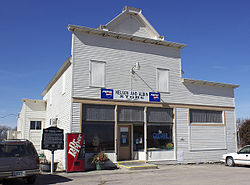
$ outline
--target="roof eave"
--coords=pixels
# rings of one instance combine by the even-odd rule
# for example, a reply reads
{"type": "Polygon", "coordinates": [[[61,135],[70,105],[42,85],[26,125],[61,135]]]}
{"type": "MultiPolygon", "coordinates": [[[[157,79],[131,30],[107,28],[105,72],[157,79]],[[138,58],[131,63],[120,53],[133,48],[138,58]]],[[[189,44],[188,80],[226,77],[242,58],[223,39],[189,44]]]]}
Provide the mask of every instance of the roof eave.
{"type": "Polygon", "coordinates": [[[184,83],[192,84],[201,85],[206,85],[220,87],[235,88],[239,87],[239,85],[234,84],[222,83],[207,81],[200,80],[186,79],[183,78],[182,81],[184,83]]]}
{"type": "Polygon", "coordinates": [[[26,102],[35,103],[46,103],[46,101],[45,100],[35,99],[26,99],[25,98],[21,99],[22,102],[26,102]]]}
{"type": "Polygon", "coordinates": [[[76,31],[81,31],[90,34],[95,34],[104,36],[108,36],[120,39],[124,39],[129,40],[141,42],[155,44],[160,45],[177,48],[182,49],[186,46],[185,44],[177,43],[168,41],[160,40],[153,39],[136,36],[122,33],[118,33],[109,31],[102,30],[91,28],[80,26],[72,25],[68,25],[68,30],[73,32],[76,31]]]}
{"type": "Polygon", "coordinates": [[[72,59],[71,55],[64,63],[56,73],[50,81],[46,87],[43,91],[41,95],[42,96],[44,96],[55,83],[68,68],[71,64],[71,57],[72,59]]]}

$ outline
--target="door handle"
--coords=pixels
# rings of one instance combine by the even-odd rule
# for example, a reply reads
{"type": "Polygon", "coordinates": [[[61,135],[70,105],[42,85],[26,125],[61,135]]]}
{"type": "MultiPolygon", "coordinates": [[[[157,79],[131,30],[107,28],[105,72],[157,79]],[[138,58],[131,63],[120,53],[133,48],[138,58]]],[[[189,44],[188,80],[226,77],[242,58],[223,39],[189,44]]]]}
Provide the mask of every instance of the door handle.
{"type": "Polygon", "coordinates": [[[248,157],[248,155],[245,156],[248,157]]]}

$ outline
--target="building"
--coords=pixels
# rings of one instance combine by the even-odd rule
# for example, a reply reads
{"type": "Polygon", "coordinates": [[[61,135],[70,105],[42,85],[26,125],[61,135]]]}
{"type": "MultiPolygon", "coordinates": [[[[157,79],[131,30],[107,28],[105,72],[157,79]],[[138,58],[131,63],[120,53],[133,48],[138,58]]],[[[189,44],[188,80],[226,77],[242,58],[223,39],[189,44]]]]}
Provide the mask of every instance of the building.
{"type": "MultiPolygon", "coordinates": [[[[37,142],[32,138],[41,139],[36,134],[42,134],[36,130],[48,127],[52,124],[56,124],[59,128],[64,129],[64,133],[83,132],[86,136],[86,158],[90,158],[95,153],[99,151],[105,151],[113,162],[121,160],[145,160],[153,162],[197,162],[218,161],[224,153],[236,151],[236,126],[235,113],[234,90],[238,85],[188,79],[182,78],[181,58],[180,52],[186,45],[164,40],[146,19],[140,9],[126,6],[119,15],[105,25],[100,25],[97,29],[80,26],[69,25],[68,30],[72,32],[72,50],[71,54],[52,79],[42,93],[43,100],[23,100],[23,106],[18,121],[18,131],[22,131],[22,137],[37,142]]],[[[55,159],[60,162],[61,168],[65,169],[65,151],[59,149],[55,154],[55,159]]],[[[44,151],[49,159],[50,152],[44,151]]]]}

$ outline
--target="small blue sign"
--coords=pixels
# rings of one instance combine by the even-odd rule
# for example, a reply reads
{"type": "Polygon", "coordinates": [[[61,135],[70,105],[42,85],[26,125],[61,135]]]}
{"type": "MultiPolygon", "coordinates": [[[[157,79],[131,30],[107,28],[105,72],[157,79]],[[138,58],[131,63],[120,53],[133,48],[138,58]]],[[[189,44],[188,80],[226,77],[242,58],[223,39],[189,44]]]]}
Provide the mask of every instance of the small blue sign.
{"type": "Polygon", "coordinates": [[[153,139],[158,140],[165,140],[169,139],[168,134],[169,133],[153,133],[153,139]]]}
{"type": "Polygon", "coordinates": [[[149,92],[149,101],[152,102],[160,102],[160,93],[153,92],[149,92]]]}
{"type": "Polygon", "coordinates": [[[113,99],[113,89],[101,89],[101,99],[113,99]]]}

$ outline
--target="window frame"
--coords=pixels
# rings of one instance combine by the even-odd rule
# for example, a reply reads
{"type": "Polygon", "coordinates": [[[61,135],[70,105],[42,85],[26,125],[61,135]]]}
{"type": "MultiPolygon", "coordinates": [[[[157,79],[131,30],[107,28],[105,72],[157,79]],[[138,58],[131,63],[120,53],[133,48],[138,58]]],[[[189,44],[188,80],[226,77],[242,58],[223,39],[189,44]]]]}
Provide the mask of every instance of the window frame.
{"type": "Polygon", "coordinates": [[[156,68],[156,88],[157,92],[164,93],[170,93],[170,70],[166,68],[156,68]],[[166,71],[168,72],[167,76],[168,80],[167,78],[167,83],[166,92],[163,88],[163,91],[160,87],[159,80],[159,71],[166,71]]]}
{"type": "Polygon", "coordinates": [[[89,65],[89,87],[100,88],[105,88],[106,86],[106,63],[105,61],[97,60],[90,60],[89,65]],[[104,80],[102,85],[93,85],[92,72],[92,63],[96,62],[94,63],[100,63],[104,64],[104,77],[103,75],[104,80]]]}
{"type": "Polygon", "coordinates": [[[188,111],[188,120],[189,126],[225,126],[226,124],[225,115],[225,111],[223,110],[215,109],[203,108],[205,109],[201,108],[189,108],[188,111]],[[191,122],[191,110],[195,110],[208,111],[214,111],[221,112],[221,118],[222,122],[221,123],[213,122],[191,122]]]}
{"type": "MultiPolygon", "coordinates": [[[[173,123],[172,124],[170,123],[151,123],[147,125],[147,150],[150,151],[174,151],[175,149],[175,136],[174,132],[175,127],[173,123]],[[169,127],[170,130],[169,130],[171,133],[171,137],[169,134],[169,139],[166,139],[171,141],[167,141],[165,142],[168,144],[164,144],[167,146],[165,147],[167,148],[155,147],[156,146],[151,147],[148,145],[152,145],[150,144],[154,143],[152,139],[150,139],[150,133],[153,131],[149,131],[150,127],[163,127],[165,129],[167,127],[169,127]],[[170,143],[174,145],[171,148],[166,145],[169,144],[170,143]]],[[[158,143],[159,143],[159,141],[155,142],[158,143]]]]}
{"type": "Polygon", "coordinates": [[[38,120],[34,121],[35,120],[30,120],[30,124],[29,127],[30,125],[30,130],[34,131],[37,130],[42,130],[42,121],[38,120]],[[32,128],[31,130],[31,122],[35,122],[35,124],[34,127],[35,125],[34,129],[32,128]],[[40,129],[37,128],[37,123],[40,122],[40,129]]]}

